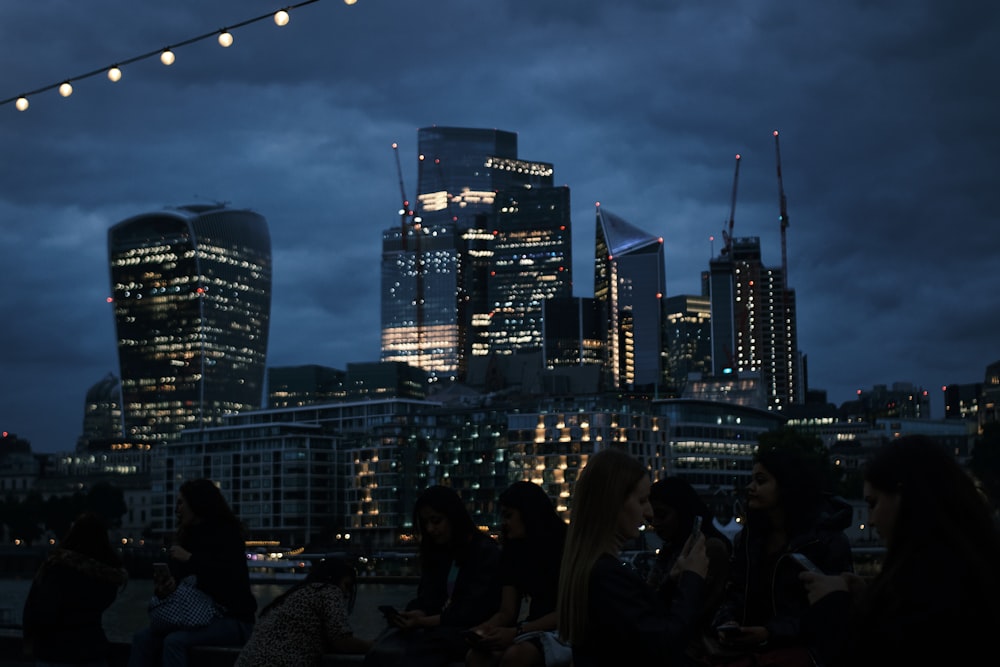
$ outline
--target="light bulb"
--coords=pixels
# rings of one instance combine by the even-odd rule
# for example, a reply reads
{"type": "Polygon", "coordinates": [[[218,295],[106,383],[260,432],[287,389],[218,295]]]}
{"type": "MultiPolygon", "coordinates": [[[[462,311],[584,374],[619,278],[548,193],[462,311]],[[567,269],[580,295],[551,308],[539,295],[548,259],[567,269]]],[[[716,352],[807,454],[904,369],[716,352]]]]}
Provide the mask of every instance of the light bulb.
{"type": "Polygon", "coordinates": [[[72,95],[73,91],[72,85],[68,82],[63,82],[59,87],[59,93],[62,97],[66,98],[72,95]]]}
{"type": "Polygon", "coordinates": [[[289,21],[289,15],[287,11],[283,10],[278,10],[274,15],[274,21],[276,25],[281,26],[285,26],[289,21]]]}
{"type": "Polygon", "coordinates": [[[356,4],[357,0],[344,0],[344,3],[349,6],[356,4]]]}
{"type": "Polygon", "coordinates": [[[173,64],[175,60],[175,55],[170,49],[166,49],[161,52],[160,59],[164,65],[168,66],[173,64]]]}
{"type": "Polygon", "coordinates": [[[29,100],[25,97],[18,97],[15,103],[16,108],[20,111],[24,111],[28,109],[29,105],[29,100]]]}
{"type": "Polygon", "coordinates": [[[222,47],[227,48],[233,44],[234,38],[232,34],[228,30],[223,30],[218,37],[218,42],[222,47]]]}
{"type": "Polygon", "coordinates": [[[118,66],[113,66],[108,70],[107,75],[108,79],[113,82],[118,82],[122,77],[122,72],[118,66]]]}

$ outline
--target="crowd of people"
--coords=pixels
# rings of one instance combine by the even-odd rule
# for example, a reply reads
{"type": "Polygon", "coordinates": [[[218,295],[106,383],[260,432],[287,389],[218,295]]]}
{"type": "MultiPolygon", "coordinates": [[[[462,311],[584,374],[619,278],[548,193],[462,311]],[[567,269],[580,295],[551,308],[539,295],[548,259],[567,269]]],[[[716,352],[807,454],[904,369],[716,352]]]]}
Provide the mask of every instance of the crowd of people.
{"type": "MultiPolygon", "coordinates": [[[[991,630],[1000,622],[1000,535],[992,506],[948,450],[925,436],[906,436],[878,448],[862,470],[870,523],[885,544],[885,558],[875,576],[856,575],[846,530],[852,519],[851,505],[831,494],[816,461],[787,446],[759,446],[744,497],[744,521],[732,541],[717,528],[713,513],[690,484],[677,475],[662,478],[622,449],[607,447],[590,456],[575,485],[568,524],[540,485],[526,481],[513,482],[499,497],[499,540],[478,528],[457,490],[437,484],[422,491],[413,508],[413,524],[419,535],[420,574],[413,599],[402,609],[385,608],[386,628],[373,638],[355,637],[349,619],[355,602],[357,573],[348,561],[331,557],[314,563],[307,577],[259,611],[249,581],[242,526],[216,485],[206,478],[182,483],[176,501],[177,529],[164,573],[155,579],[150,625],[133,637],[129,666],[188,666],[191,646],[240,646],[236,665],[316,665],[329,653],[363,654],[364,667],[441,667],[462,662],[468,667],[604,667],[645,664],[693,667],[790,667],[905,664],[962,664],[987,653],[991,630]],[[180,595],[182,587],[200,593],[211,619],[171,624],[153,620],[153,609],[180,595]],[[648,572],[642,573],[621,554],[648,525],[662,543],[648,572]]],[[[39,665],[107,666],[108,644],[100,619],[128,578],[100,517],[81,515],[35,576],[24,610],[24,636],[39,665]]]]}

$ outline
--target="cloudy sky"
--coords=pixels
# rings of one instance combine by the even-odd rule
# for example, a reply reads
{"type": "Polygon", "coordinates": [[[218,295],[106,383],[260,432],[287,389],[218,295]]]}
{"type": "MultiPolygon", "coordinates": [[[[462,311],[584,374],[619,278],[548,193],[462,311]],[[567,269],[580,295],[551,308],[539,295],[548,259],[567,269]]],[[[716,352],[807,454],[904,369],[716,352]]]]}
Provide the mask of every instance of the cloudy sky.
{"type": "MultiPolygon", "coordinates": [[[[171,68],[153,58],[128,65],[115,85],[101,75],[79,81],[67,100],[52,90],[33,96],[27,112],[0,105],[0,313],[0,428],[31,441],[34,451],[71,451],[80,432],[85,391],[108,373],[118,373],[107,261],[107,229],[127,217],[168,206],[219,201],[258,211],[269,220],[275,259],[269,365],[345,364],[379,359],[379,247],[382,230],[398,223],[399,186],[391,143],[398,142],[407,188],[415,187],[417,128],[432,125],[498,128],[519,133],[519,157],[554,163],[556,182],[572,188],[575,295],[591,296],[595,202],[665,241],[668,295],[694,294],[729,216],[735,153],[742,158],[734,235],[761,237],[765,264],[781,265],[774,131],[779,130],[790,226],[787,232],[789,282],[797,293],[800,346],[808,356],[809,384],[839,404],[872,385],[907,381],[931,391],[933,416],[942,417],[941,385],[982,381],[986,365],[1000,358],[1000,300],[996,287],[1000,215],[999,3],[847,0],[836,2],[620,0],[357,0],[322,0],[293,10],[284,29],[264,20],[234,31],[235,45],[224,50],[212,39],[181,47],[171,68]]],[[[280,9],[273,0],[48,0],[0,4],[0,99],[6,99],[280,9]]]]}

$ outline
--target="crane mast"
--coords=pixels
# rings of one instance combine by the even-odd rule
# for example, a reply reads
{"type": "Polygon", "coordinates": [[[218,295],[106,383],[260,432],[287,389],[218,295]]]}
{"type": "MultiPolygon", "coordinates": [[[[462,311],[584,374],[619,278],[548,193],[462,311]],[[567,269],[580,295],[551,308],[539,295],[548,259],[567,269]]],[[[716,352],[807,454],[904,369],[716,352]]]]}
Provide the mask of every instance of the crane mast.
{"type": "Polygon", "coordinates": [[[787,289],[788,282],[787,265],[786,240],[786,229],[789,223],[787,212],[787,202],[783,187],[780,150],[779,133],[776,129],[773,133],[775,139],[777,176],[779,192],[779,213],[781,240],[781,254],[783,286],[787,289]]]}
{"type": "Polygon", "coordinates": [[[404,253],[408,250],[408,227],[414,231],[414,249],[415,295],[414,299],[416,339],[417,346],[416,353],[416,366],[423,367],[423,341],[424,299],[423,256],[421,256],[420,225],[421,219],[416,216],[406,196],[398,149],[398,145],[395,141],[392,146],[394,152],[402,204],[400,209],[401,225],[401,248],[404,253]]]}
{"type": "Polygon", "coordinates": [[[736,153],[735,160],[735,170],[731,198],[731,205],[730,214],[728,222],[728,231],[723,229],[723,235],[724,245],[721,254],[728,254],[731,250],[737,192],[739,171],[741,155],[736,153]]]}

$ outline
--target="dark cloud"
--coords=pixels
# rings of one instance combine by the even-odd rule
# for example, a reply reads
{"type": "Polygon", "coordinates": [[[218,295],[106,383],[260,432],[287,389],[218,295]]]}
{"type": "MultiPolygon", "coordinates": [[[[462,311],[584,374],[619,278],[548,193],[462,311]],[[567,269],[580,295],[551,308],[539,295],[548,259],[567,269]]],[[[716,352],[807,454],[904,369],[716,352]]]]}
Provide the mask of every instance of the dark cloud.
{"type": "MultiPolygon", "coordinates": [[[[79,431],[85,390],[117,367],[108,288],[106,229],[125,218],[169,205],[218,200],[258,211],[269,219],[274,251],[274,299],[269,354],[271,364],[321,363],[336,366],[377,359],[380,239],[382,230],[398,222],[399,189],[391,143],[399,142],[405,185],[414,196],[417,128],[433,124],[499,128],[518,132],[521,156],[554,163],[556,181],[572,188],[576,294],[590,295],[595,201],[665,240],[668,294],[695,293],[729,215],[735,153],[743,155],[735,217],[735,235],[760,237],[766,263],[781,263],[773,130],[778,129],[790,221],[787,237],[789,276],[798,298],[800,346],[809,357],[809,382],[842,403],[858,388],[909,380],[939,395],[940,384],[981,381],[985,365],[1000,358],[995,336],[1000,310],[991,286],[996,260],[1000,95],[995,88],[1000,7],[985,3],[847,1],[819,6],[776,2],[698,4],[649,0],[614,3],[579,0],[471,2],[464,0],[360,0],[351,8],[336,0],[322,0],[295,11],[285,29],[265,20],[235,31],[235,45],[223,50],[212,39],[182,47],[169,69],[153,58],[128,65],[117,85],[100,75],[74,82],[75,94],[65,101],[52,90],[34,97],[28,113],[0,106],[0,243],[7,253],[0,265],[0,367],[4,375],[0,427],[30,439],[38,451],[70,450],[79,431]]],[[[142,6],[122,0],[6,3],[0,11],[1,100],[278,9],[271,0],[186,0],[142,6]]]]}

